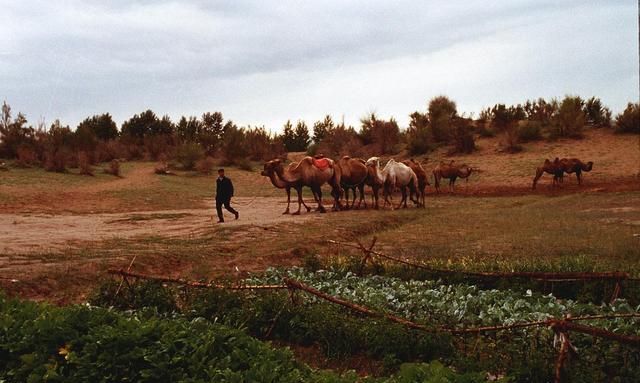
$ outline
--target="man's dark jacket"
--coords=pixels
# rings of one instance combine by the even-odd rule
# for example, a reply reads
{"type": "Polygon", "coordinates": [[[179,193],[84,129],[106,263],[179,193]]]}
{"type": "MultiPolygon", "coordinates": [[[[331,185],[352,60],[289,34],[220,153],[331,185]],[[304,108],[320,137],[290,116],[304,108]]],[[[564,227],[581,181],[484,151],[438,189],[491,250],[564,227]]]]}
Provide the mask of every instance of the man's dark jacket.
{"type": "Polygon", "coordinates": [[[219,176],[216,181],[216,201],[228,201],[233,197],[234,191],[233,185],[230,179],[226,177],[221,178],[219,176]]]}

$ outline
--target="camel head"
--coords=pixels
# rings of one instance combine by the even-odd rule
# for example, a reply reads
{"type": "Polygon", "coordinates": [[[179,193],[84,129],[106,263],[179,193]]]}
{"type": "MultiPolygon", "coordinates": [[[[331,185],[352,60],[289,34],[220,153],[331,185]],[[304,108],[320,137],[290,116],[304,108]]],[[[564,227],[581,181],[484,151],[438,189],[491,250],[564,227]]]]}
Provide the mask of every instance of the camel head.
{"type": "Polygon", "coordinates": [[[261,173],[262,176],[266,176],[268,177],[275,172],[280,166],[281,168],[281,160],[279,159],[275,159],[265,163],[263,167],[263,171],[261,173]]]}
{"type": "Polygon", "coordinates": [[[380,163],[379,157],[371,157],[366,161],[365,165],[368,166],[375,166],[379,167],[379,161],[380,163]]]}
{"type": "Polygon", "coordinates": [[[584,171],[591,171],[593,167],[593,161],[589,161],[588,163],[587,161],[586,168],[585,167],[584,171]]]}
{"type": "Polygon", "coordinates": [[[465,164],[464,164],[459,167],[460,176],[466,178],[470,177],[473,171],[473,168],[465,164]]]}

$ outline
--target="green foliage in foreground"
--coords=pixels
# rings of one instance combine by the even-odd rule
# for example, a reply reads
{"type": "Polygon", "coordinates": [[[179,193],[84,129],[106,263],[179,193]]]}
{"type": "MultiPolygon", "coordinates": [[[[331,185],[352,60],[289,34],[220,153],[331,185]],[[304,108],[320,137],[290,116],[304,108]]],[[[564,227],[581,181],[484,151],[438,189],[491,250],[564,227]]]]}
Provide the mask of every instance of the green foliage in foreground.
{"type": "MultiPolygon", "coordinates": [[[[153,310],[142,310],[135,313],[119,313],[106,309],[87,306],[76,306],[60,308],[34,303],[6,299],[0,296],[0,381],[13,382],[157,382],[161,381],[182,382],[355,382],[359,380],[353,372],[341,376],[325,371],[315,371],[295,361],[290,351],[272,348],[238,330],[198,318],[191,320],[161,317],[153,310]]],[[[398,374],[390,378],[366,379],[361,381],[398,383],[421,382],[484,382],[484,374],[458,374],[436,362],[431,364],[407,364],[402,366],[398,374]]]]}
{"type": "MultiPolygon", "coordinates": [[[[140,308],[144,302],[157,302],[159,296],[173,296],[183,315],[193,318],[198,317],[244,329],[253,336],[280,340],[294,344],[318,346],[330,359],[363,355],[381,362],[388,372],[396,371],[402,363],[440,360],[462,372],[489,371],[496,376],[506,375],[514,382],[545,382],[553,379],[553,368],[557,354],[553,333],[549,328],[539,327],[454,337],[444,333],[433,334],[409,329],[383,319],[364,317],[342,307],[326,303],[304,293],[296,293],[293,305],[288,292],[242,291],[175,289],[140,282],[133,290],[121,290],[122,300],[114,301],[123,309],[140,308]]],[[[567,314],[575,316],[614,313],[638,313],[640,309],[620,299],[613,305],[576,302],[525,290],[483,289],[464,283],[447,285],[439,281],[420,281],[378,276],[361,277],[343,271],[319,271],[314,273],[295,268],[286,271],[270,270],[265,275],[247,280],[248,284],[267,284],[280,283],[283,276],[293,277],[327,293],[357,303],[434,327],[471,327],[560,318],[567,314]]],[[[640,380],[640,354],[634,348],[572,332],[569,337],[579,351],[576,357],[572,357],[565,372],[570,381],[608,381],[631,382],[640,380]]],[[[637,319],[620,318],[613,320],[591,321],[590,325],[629,335],[640,335],[637,319]]],[[[115,284],[106,285],[94,299],[95,304],[112,305],[115,284]]]]}

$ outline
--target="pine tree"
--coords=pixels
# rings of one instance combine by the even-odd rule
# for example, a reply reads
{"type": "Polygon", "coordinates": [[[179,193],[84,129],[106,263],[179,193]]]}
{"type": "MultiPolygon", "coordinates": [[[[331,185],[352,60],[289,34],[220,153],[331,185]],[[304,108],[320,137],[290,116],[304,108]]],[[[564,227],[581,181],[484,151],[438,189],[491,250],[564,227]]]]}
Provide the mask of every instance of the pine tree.
{"type": "Polygon", "coordinates": [[[291,123],[289,119],[285,124],[283,129],[282,138],[285,149],[289,152],[291,152],[296,151],[295,144],[296,144],[295,139],[295,135],[292,124],[291,123]]]}
{"type": "Polygon", "coordinates": [[[299,120],[296,125],[294,133],[295,151],[306,151],[310,143],[310,136],[308,128],[304,121],[299,120]]]}

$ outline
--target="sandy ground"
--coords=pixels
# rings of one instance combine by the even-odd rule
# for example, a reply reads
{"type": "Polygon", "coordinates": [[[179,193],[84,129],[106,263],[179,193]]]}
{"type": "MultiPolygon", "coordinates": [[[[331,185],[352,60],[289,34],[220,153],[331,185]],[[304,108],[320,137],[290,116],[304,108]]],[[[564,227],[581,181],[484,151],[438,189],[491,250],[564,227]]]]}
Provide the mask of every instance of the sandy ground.
{"type": "Polygon", "coordinates": [[[282,198],[235,198],[232,204],[240,213],[240,219],[236,221],[231,214],[223,210],[226,218],[224,224],[217,224],[214,200],[207,200],[205,209],[166,210],[124,213],[98,214],[0,214],[0,254],[42,253],[55,252],[65,248],[83,243],[118,238],[130,238],[138,236],[154,236],[184,238],[200,236],[213,226],[263,226],[267,227],[286,222],[301,222],[319,215],[312,212],[295,216],[282,214],[286,206],[282,198]]]}

